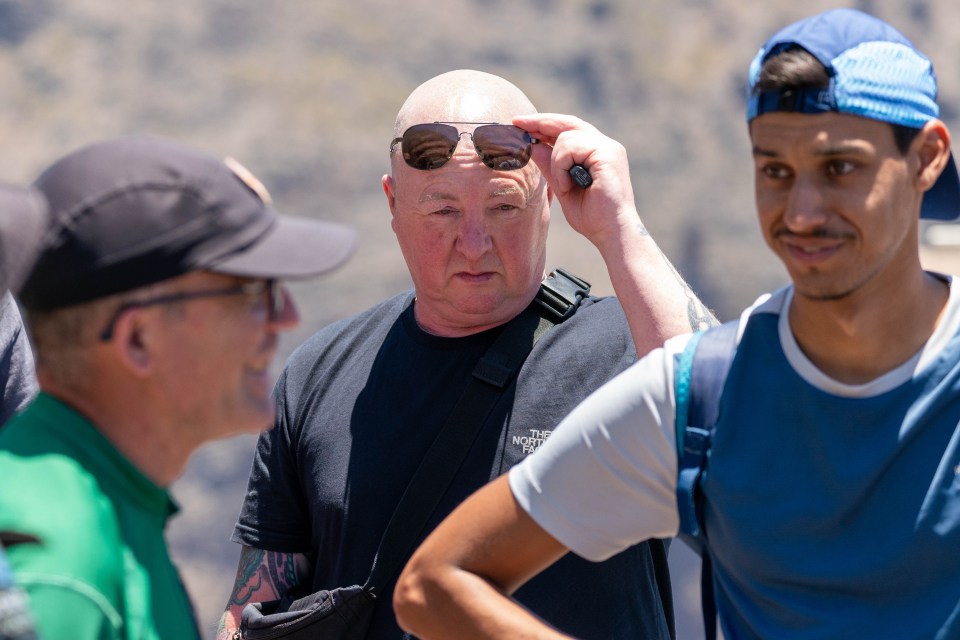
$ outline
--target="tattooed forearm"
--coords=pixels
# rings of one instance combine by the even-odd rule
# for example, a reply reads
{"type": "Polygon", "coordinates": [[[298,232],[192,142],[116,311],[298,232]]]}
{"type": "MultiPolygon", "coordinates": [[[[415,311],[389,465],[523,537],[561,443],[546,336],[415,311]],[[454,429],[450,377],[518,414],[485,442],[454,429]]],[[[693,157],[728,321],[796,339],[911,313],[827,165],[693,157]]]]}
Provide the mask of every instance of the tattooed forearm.
{"type": "Polygon", "coordinates": [[[234,591],[230,599],[230,605],[241,606],[247,604],[263,587],[269,587],[277,597],[302,581],[297,565],[298,554],[270,552],[249,548],[242,551],[237,573],[234,591]]]}
{"type": "MultiPolygon", "coordinates": [[[[700,331],[720,324],[715,316],[700,300],[693,290],[682,277],[676,268],[658,246],[662,258],[682,287],[687,300],[688,321],[692,331],[700,331]]],[[[637,229],[643,235],[650,235],[642,223],[638,223],[637,229]]]]}
{"type": "Polygon", "coordinates": [[[216,640],[233,640],[239,624],[242,609],[251,602],[271,600],[281,597],[297,584],[305,584],[309,581],[313,562],[310,554],[272,552],[244,547],[240,557],[234,588],[217,630],[216,640]]]}
{"type": "MultiPolygon", "coordinates": [[[[701,301],[660,248],[656,246],[661,257],[683,289],[687,302],[688,321],[692,331],[698,331],[719,325],[717,318],[701,301]]],[[[638,221],[635,227],[635,231],[642,236],[650,235],[642,221],[638,221]]]]}
{"type": "Polygon", "coordinates": [[[234,592],[230,599],[230,604],[241,606],[246,604],[250,599],[253,593],[257,592],[262,586],[262,577],[260,569],[262,564],[265,552],[257,549],[247,548],[241,554],[236,579],[234,592]]]}
{"type": "Polygon", "coordinates": [[[714,314],[702,303],[689,286],[684,283],[686,294],[688,298],[688,320],[693,331],[701,331],[720,324],[714,314]]]}
{"type": "Polygon", "coordinates": [[[292,587],[300,583],[295,560],[294,554],[267,553],[267,566],[268,578],[274,586],[279,595],[287,591],[292,587]]]}

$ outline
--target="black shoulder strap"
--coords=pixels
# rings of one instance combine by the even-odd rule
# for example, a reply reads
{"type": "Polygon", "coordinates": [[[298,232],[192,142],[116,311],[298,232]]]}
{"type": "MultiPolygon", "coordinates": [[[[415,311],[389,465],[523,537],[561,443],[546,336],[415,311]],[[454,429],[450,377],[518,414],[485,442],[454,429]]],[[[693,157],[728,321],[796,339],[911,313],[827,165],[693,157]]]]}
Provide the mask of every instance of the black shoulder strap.
{"type": "Polygon", "coordinates": [[[487,417],[539,338],[550,328],[571,316],[589,291],[590,284],[559,269],[545,279],[535,300],[518,316],[510,321],[477,364],[470,382],[414,474],[391,518],[382,537],[365,589],[378,593],[382,591],[410,555],[428,520],[455,476],[487,417]]]}
{"type": "Polygon", "coordinates": [[[721,397],[725,381],[735,354],[739,321],[732,321],[694,336],[680,357],[677,365],[675,389],[676,393],[678,446],[680,451],[677,496],[680,519],[680,538],[701,555],[701,600],[705,637],[709,640],[716,639],[716,612],[710,555],[705,548],[706,531],[703,522],[703,509],[700,485],[713,435],[719,417],[721,397]]]}
{"type": "Polygon", "coordinates": [[[575,312],[580,303],[589,293],[590,283],[574,275],[562,268],[556,268],[542,283],[534,302],[550,317],[554,318],[553,323],[562,322],[575,312]]]}

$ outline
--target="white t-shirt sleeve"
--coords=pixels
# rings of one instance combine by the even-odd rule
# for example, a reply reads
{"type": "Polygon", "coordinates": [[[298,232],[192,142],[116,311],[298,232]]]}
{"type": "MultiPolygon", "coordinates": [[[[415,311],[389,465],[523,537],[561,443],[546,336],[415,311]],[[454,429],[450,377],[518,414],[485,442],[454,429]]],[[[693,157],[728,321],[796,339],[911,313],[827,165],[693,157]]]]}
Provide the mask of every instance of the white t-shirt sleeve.
{"type": "Polygon", "coordinates": [[[594,561],[603,560],[642,540],[676,536],[679,523],[676,502],[677,455],[676,451],[673,356],[681,351],[691,336],[687,335],[670,339],[664,347],[653,351],[589,396],[563,421],[539,449],[510,471],[509,486],[522,508],[543,528],[577,554],[594,561]]]}

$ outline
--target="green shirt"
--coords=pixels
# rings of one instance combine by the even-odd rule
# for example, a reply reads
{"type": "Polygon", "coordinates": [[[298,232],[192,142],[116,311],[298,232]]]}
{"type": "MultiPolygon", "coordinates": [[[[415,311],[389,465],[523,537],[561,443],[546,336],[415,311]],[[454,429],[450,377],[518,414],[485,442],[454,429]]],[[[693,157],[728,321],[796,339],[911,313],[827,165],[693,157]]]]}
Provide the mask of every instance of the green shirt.
{"type": "Polygon", "coordinates": [[[163,535],[166,521],[177,509],[170,496],[131,464],[88,420],[60,401],[42,392],[26,411],[0,430],[0,529],[28,533],[40,539],[40,544],[20,544],[11,548],[8,555],[17,583],[27,591],[41,637],[47,640],[121,639],[126,640],[187,640],[199,637],[192,607],[178,573],[170,559],[163,535]]]}

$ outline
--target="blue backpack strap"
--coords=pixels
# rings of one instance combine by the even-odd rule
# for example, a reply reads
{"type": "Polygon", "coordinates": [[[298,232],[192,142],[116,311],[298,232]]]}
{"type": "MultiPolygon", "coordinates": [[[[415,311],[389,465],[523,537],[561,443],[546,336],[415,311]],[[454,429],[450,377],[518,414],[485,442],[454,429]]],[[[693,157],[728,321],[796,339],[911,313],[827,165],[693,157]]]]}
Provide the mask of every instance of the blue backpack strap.
{"type": "Polygon", "coordinates": [[[701,583],[701,598],[705,636],[711,640],[716,638],[716,613],[710,557],[705,548],[705,532],[700,484],[706,464],[714,429],[719,417],[720,401],[725,381],[736,350],[736,337],[740,321],[731,321],[720,326],[694,335],[678,358],[675,379],[676,411],[676,427],[679,463],[677,497],[680,522],[680,538],[701,555],[702,562],[701,583]]]}
{"type": "Polygon", "coordinates": [[[700,431],[695,432],[692,436],[687,433],[690,428],[689,412],[690,408],[690,389],[692,382],[692,365],[695,352],[704,332],[699,332],[694,334],[679,357],[676,367],[675,376],[676,419],[675,425],[679,465],[678,476],[677,496],[680,525],[680,534],[697,553],[701,553],[700,529],[695,496],[705,455],[701,444],[700,431]]]}

